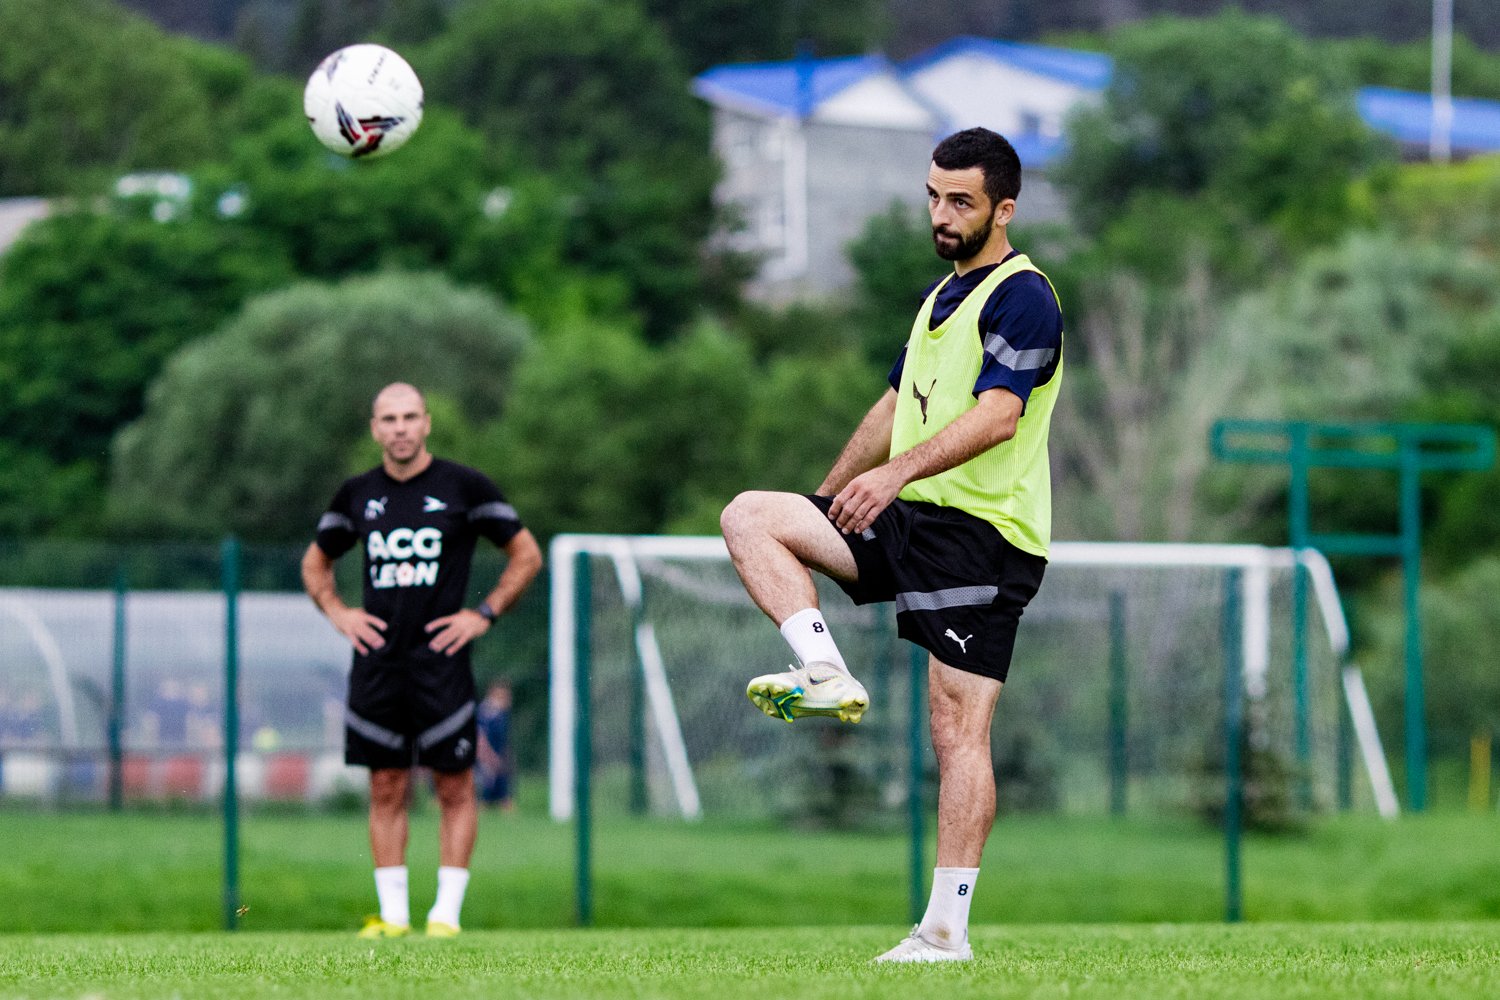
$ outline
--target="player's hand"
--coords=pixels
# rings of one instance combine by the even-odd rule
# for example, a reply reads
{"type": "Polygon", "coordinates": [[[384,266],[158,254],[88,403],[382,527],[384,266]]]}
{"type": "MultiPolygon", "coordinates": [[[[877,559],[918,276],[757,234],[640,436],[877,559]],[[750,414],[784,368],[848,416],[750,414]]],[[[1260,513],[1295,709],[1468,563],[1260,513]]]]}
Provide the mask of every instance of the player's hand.
{"type": "Polygon", "coordinates": [[[868,528],[896,497],[906,484],[899,474],[885,464],[863,473],[852,480],[834,498],[827,516],[843,534],[857,534],[868,528]]]}
{"type": "Polygon", "coordinates": [[[385,621],[357,607],[350,608],[346,607],[332,613],[329,617],[336,630],[347,638],[359,654],[363,655],[383,647],[385,643],[383,633],[387,626],[385,621]]]}
{"type": "Polygon", "coordinates": [[[452,614],[435,619],[426,626],[426,632],[433,635],[428,647],[437,652],[452,655],[477,638],[485,634],[490,629],[490,622],[477,612],[470,609],[464,609],[452,614]]]}

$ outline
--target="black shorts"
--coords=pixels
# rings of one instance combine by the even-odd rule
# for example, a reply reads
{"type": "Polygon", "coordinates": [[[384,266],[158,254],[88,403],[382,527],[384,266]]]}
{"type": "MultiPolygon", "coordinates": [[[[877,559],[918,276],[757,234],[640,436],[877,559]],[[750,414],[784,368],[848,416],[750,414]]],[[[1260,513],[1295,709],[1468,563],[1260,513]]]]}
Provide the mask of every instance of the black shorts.
{"type": "Polygon", "coordinates": [[[372,656],[356,655],[350,677],[346,724],[346,763],[375,769],[425,767],[444,772],[460,772],[473,767],[477,734],[475,715],[475,684],[466,649],[451,657],[425,648],[393,654],[383,650],[372,656]]]}
{"type": "MultiPolygon", "coordinates": [[[[843,536],[856,562],[858,581],[837,583],[857,604],[896,601],[898,635],[925,648],[945,664],[1002,681],[1007,678],[1020,616],[1040,587],[1047,560],[1011,545],[993,525],[961,510],[925,502],[896,499],[863,534],[843,536]]],[[[809,494],[808,499],[826,514],[833,499],[809,494]]]]}

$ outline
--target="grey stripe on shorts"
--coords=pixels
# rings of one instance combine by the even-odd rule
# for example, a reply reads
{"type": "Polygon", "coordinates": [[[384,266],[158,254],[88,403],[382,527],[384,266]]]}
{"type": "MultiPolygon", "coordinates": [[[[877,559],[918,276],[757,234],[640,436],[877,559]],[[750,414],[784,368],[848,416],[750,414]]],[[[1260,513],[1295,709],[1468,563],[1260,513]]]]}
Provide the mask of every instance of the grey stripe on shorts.
{"type": "Polygon", "coordinates": [[[421,733],[417,739],[417,744],[420,749],[428,749],[455,733],[473,716],[475,709],[474,704],[471,700],[445,719],[421,733]]]}
{"type": "Polygon", "coordinates": [[[406,743],[405,737],[357,715],[350,709],[346,709],[345,721],[349,728],[370,741],[392,750],[400,750],[406,743]]]}
{"type": "Polygon", "coordinates": [[[898,593],[895,599],[897,612],[916,611],[930,611],[963,606],[979,606],[991,604],[998,595],[998,586],[972,586],[952,588],[930,592],[912,592],[898,593]]]}

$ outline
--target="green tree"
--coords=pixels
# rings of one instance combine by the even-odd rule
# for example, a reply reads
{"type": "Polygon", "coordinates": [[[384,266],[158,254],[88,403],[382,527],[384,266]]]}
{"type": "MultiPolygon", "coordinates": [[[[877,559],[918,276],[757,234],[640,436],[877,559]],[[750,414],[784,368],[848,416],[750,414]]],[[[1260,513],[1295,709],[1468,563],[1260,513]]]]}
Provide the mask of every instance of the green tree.
{"type": "Polygon", "coordinates": [[[254,231],[208,219],[182,219],[161,223],[110,212],[79,211],[58,215],[31,226],[0,263],[0,418],[13,438],[65,462],[101,456],[117,426],[140,414],[146,388],[171,353],[188,341],[213,329],[250,295],[278,285],[291,277],[291,268],[275,243],[254,231]]]}
{"type": "MultiPolygon", "coordinates": [[[[752,385],[751,362],[744,346],[712,326],[702,326],[683,337],[655,348],[626,328],[581,321],[570,328],[554,329],[520,367],[505,418],[487,434],[485,450],[475,460],[506,469],[506,483],[534,530],[547,534],[564,531],[647,533],[678,527],[685,516],[700,512],[704,497],[726,497],[740,481],[740,439],[752,385]]],[[[693,522],[693,530],[709,530],[699,519],[693,522]]]]}
{"type": "Polygon", "coordinates": [[[859,237],[850,244],[847,253],[857,275],[857,295],[852,315],[865,331],[864,351],[872,362],[890,365],[911,328],[923,289],[933,280],[941,276],[946,265],[936,255],[929,220],[895,202],[886,211],[869,219],[859,237]]]}
{"type": "Polygon", "coordinates": [[[1223,326],[1243,359],[1246,388],[1240,399],[1252,415],[1373,420],[1396,420],[1451,373],[1455,347],[1492,323],[1500,303],[1500,276],[1492,264],[1451,246],[1411,241],[1404,233],[1385,231],[1351,233],[1338,245],[1310,255],[1291,275],[1246,298],[1224,317],[1223,326]]]}
{"type": "Polygon", "coordinates": [[[1413,163],[1375,176],[1357,187],[1355,198],[1360,207],[1360,215],[1372,225],[1394,226],[1415,241],[1443,244],[1475,252],[1495,261],[1500,261],[1500,156],[1488,155],[1453,164],[1413,163]]]}
{"type": "MultiPolygon", "coordinates": [[[[1500,734],[1500,673],[1493,668],[1500,654],[1500,557],[1490,553],[1450,576],[1424,580],[1422,599],[1426,714],[1430,752],[1436,757],[1466,758],[1471,735],[1500,734]]],[[[1363,598],[1358,618],[1363,648],[1360,661],[1367,667],[1372,696],[1388,747],[1404,729],[1404,649],[1405,623],[1399,577],[1394,573],[1363,598]]]]}
{"type": "Polygon", "coordinates": [[[267,36],[260,39],[260,55],[264,65],[304,78],[328,54],[346,45],[361,42],[380,42],[401,47],[425,41],[441,33],[447,25],[452,0],[298,0],[279,48],[267,36]]]}
{"type": "Polygon", "coordinates": [[[784,59],[792,57],[801,43],[809,43],[816,53],[838,55],[867,52],[879,47],[886,35],[885,5],[877,0],[649,0],[642,0],[649,16],[663,27],[695,73],[719,63],[784,59]]]}
{"type": "Polygon", "coordinates": [[[0,0],[0,196],[62,193],[76,188],[90,178],[135,169],[179,169],[214,156],[225,136],[244,124],[233,111],[242,90],[250,85],[249,68],[242,59],[185,39],[168,37],[144,19],[127,13],[106,0],[75,0],[62,4],[40,0],[0,0]]]}
{"type": "Polygon", "coordinates": [[[586,271],[620,275],[650,335],[659,337],[693,319],[698,303],[720,292],[707,284],[702,257],[714,219],[711,194],[717,171],[709,150],[708,110],[690,93],[689,78],[667,39],[633,4],[586,0],[508,0],[470,4],[456,12],[448,32],[412,56],[432,98],[458,108],[490,141],[515,173],[550,173],[561,191],[556,217],[567,222],[566,256],[586,271]]]}
{"type": "Polygon", "coordinates": [[[531,340],[525,324],[490,295],[458,287],[437,274],[390,274],[349,279],[336,285],[306,283],[253,300],[221,330],[180,350],[151,389],[145,414],[116,436],[109,506],[114,524],[132,533],[200,537],[233,531],[254,539],[305,539],[339,481],[350,473],[368,428],[369,401],[382,385],[401,379],[423,387],[443,416],[437,429],[462,441],[457,422],[472,430],[496,419],[506,404],[512,371],[531,340]]]}
{"type": "MultiPolygon", "coordinates": [[[[1401,410],[1404,419],[1435,422],[1473,424],[1493,429],[1500,426],[1500,308],[1496,308],[1483,320],[1456,333],[1445,357],[1438,363],[1424,366],[1426,392],[1401,410]]],[[[1485,555],[1500,555],[1500,509],[1493,500],[1500,491],[1500,466],[1489,469],[1429,476],[1424,484],[1430,496],[1424,515],[1424,554],[1429,564],[1441,570],[1462,566],[1485,555]]]]}
{"type": "MultiPolygon", "coordinates": [[[[1395,44],[1366,36],[1357,38],[1332,39],[1324,43],[1333,50],[1337,58],[1350,66],[1355,77],[1361,85],[1377,85],[1424,92],[1431,86],[1432,53],[1431,40],[1424,38],[1402,44],[1395,44]]],[[[1452,64],[1452,90],[1455,95],[1500,101],[1500,56],[1486,51],[1460,32],[1453,39],[1452,64]]]]}
{"type": "MultiPolygon", "coordinates": [[[[1496,393],[1482,383],[1500,364],[1492,339],[1500,326],[1500,272],[1489,262],[1453,247],[1411,241],[1403,232],[1354,232],[1338,245],[1310,255],[1292,274],[1242,299],[1224,313],[1213,336],[1220,365],[1236,373],[1236,384],[1222,395],[1215,415],[1385,422],[1413,419],[1493,419],[1500,414],[1496,393]]],[[[1398,499],[1395,474],[1342,471],[1321,473],[1312,480],[1313,502],[1328,530],[1387,532],[1394,530],[1398,499]]],[[[1261,541],[1285,541],[1284,478],[1224,470],[1217,477],[1237,487],[1220,495],[1242,517],[1263,510],[1261,541]]],[[[1472,475],[1430,481],[1428,520],[1443,524],[1454,557],[1469,560],[1484,549],[1457,519],[1476,512],[1459,500],[1476,478],[1472,475]]],[[[1365,575],[1373,568],[1364,563],[1354,570],[1365,575]]],[[[1471,528],[1494,521],[1488,514],[1471,528]]]]}
{"type": "Polygon", "coordinates": [[[755,373],[753,396],[744,428],[741,477],[731,493],[720,498],[720,504],[745,488],[812,492],[818,487],[862,418],[888,388],[885,378],[887,364],[871,365],[853,350],[819,355],[796,355],[776,357],[755,373]]]}
{"type": "Polygon", "coordinates": [[[1158,18],[1123,29],[1115,41],[1115,74],[1100,106],[1078,110],[1069,126],[1069,151],[1058,172],[1078,221],[1094,232],[1103,228],[1146,192],[1163,192],[1200,201],[1204,209],[1227,214],[1242,223],[1271,225],[1293,248],[1324,242],[1337,234],[1350,218],[1349,181],[1377,159],[1379,147],[1354,111],[1351,78],[1329,55],[1275,20],[1230,12],[1205,20],[1158,18]]]}
{"type": "Polygon", "coordinates": [[[495,185],[498,172],[487,156],[483,140],[442,108],[429,107],[419,131],[396,156],[354,162],[326,150],[316,142],[300,115],[288,113],[301,105],[291,87],[282,87],[282,112],[277,121],[235,142],[220,162],[205,166],[194,174],[204,207],[211,207],[225,194],[233,195],[241,206],[235,223],[260,232],[282,244],[300,275],[327,279],[387,267],[418,269],[445,267],[466,230],[481,221],[485,194],[495,185]]]}

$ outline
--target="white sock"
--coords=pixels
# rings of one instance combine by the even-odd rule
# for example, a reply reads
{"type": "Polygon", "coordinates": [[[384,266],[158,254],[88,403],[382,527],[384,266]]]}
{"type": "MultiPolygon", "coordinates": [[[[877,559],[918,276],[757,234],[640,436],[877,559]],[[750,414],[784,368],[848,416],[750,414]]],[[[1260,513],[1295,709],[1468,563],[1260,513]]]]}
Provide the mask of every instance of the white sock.
{"type": "Polygon", "coordinates": [[[428,923],[437,922],[448,924],[456,927],[460,926],[460,913],[470,875],[468,868],[440,866],[438,870],[438,886],[436,900],[427,917],[428,923]]]}
{"type": "Polygon", "coordinates": [[[387,923],[405,926],[409,926],[410,920],[408,893],[408,871],[406,865],[374,868],[374,875],[380,909],[380,917],[387,923]]]}
{"type": "Polygon", "coordinates": [[[919,934],[926,940],[945,947],[958,948],[967,942],[968,921],[974,886],[979,869],[938,867],[934,869],[932,889],[927,909],[919,925],[919,934]]]}
{"type": "Polygon", "coordinates": [[[814,662],[829,663],[845,673],[849,671],[818,608],[807,608],[787,618],[780,627],[781,633],[802,665],[814,662]]]}

